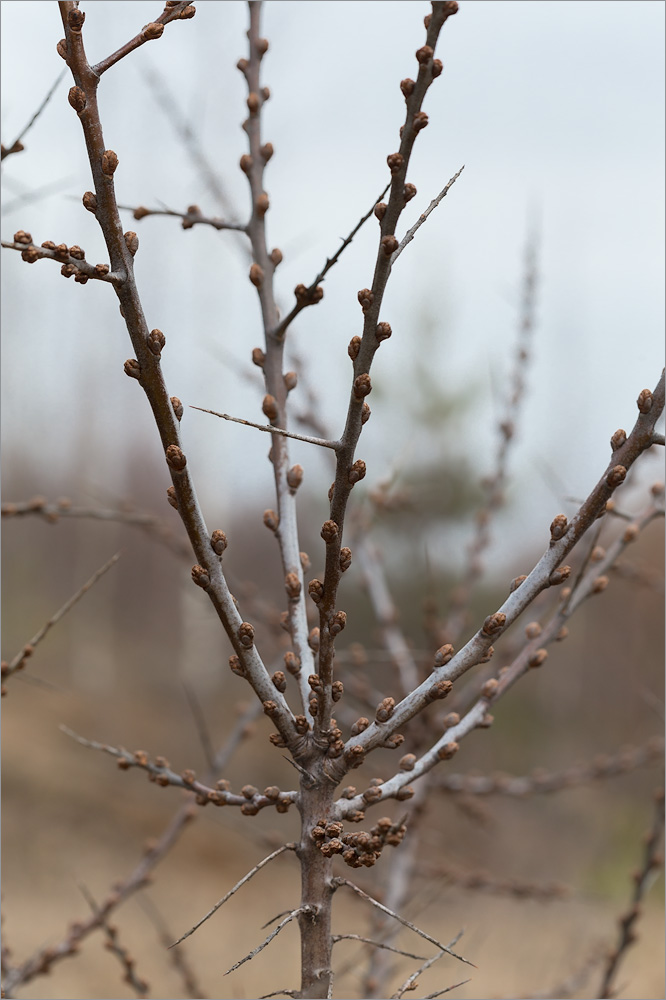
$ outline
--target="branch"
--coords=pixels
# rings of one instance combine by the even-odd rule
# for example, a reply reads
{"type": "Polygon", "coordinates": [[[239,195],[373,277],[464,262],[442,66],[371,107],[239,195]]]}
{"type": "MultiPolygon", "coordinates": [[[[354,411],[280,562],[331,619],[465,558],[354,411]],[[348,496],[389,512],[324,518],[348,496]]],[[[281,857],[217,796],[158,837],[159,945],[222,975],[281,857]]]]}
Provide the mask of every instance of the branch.
{"type": "Polygon", "coordinates": [[[34,652],[35,648],[44,638],[53,626],[65,616],[74,606],[120,558],[121,553],[119,551],[99,569],[89,579],[42,627],[29,641],[17,655],[8,664],[2,663],[2,676],[3,682],[15,672],[24,668],[26,661],[34,652]]]}
{"type": "Polygon", "coordinates": [[[149,216],[166,216],[180,218],[182,222],[182,229],[187,230],[192,228],[196,225],[207,225],[219,231],[228,230],[247,233],[247,225],[226,221],[218,217],[212,217],[204,216],[197,205],[190,205],[185,213],[167,209],[150,209],[142,205],[135,207],[124,205],[118,205],[119,210],[131,211],[135,220],[139,221],[149,216]]]}
{"type": "Polygon", "coordinates": [[[443,957],[446,951],[440,951],[438,954],[424,961],[420,967],[406,979],[396,992],[392,996],[391,1000],[401,1000],[405,992],[413,990],[416,982],[419,976],[443,957]]]}
{"type": "Polygon", "coordinates": [[[104,264],[93,265],[86,261],[81,248],[77,246],[67,248],[65,244],[57,246],[51,241],[45,241],[39,248],[33,245],[31,235],[20,230],[14,236],[13,242],[2,241],[0,245],[4,248],[19,251],[23,260],[29,263],[33,263],[40,259],[49,259],[61,264],[61,273],[65,278],[74,277],[77,283],[84,284],[90,279],[105,281],[115,285],[122,280],[122,275],[110,270],[108,265],[104,264]]]}
{"type": "MultiPolygon", "coordinates": [[[[111,926],[103,917],[101,925],[107,938],[106,948],[117,957],[125,972],[124,980],[134,991],[138,997],[147,997],[149,990],[149,984],[137,976],[134,969],[135,963],[128,950],[118,943],[118,933],[116,928],[111,926]]],[[[80,883],[79,888],[95,916],[100,914],[99,908],[89,891],[84,885],[80,883]]]]}
{"type": "Polygon", "coordinates": [[[93,72],[99,77],[123,58],[148,41],[160,38],[164,30],[164,26],[172,21],[180,19],[189,19],[195,15],[195,8],[186,1],[168,5],[164,11],[155,21],[148,24],[133,38],[113,53],[101,61],[93,67],[93,72]]]}
{"type": "Polygon", "coordinates": [[[377,948],[386,950],[403,956],[421,961],[424,957],[394,947],[384,942],[378,941],[356,934],[341,934],[332,936],[332,945],[342,940],[352,940],[361,942],[377,948]]]}
{"type": "Polygon", "coordinates": [[[270,425],[264,425],[201,407],[190,405],[190,408],[214,415],[223,419],[255,428],[261,431],[281,436],[335,450],[339,447],[339,442],[303,435],[283,429],[283,428],[270,425]]]}
{"type": "Polygon", "coordinates": [[[472,980],[466,980],[439,991],[426,995],[422,1000],[434,1000],[439,997],[471,981],[472,980]]]}
{"type": "Polygon", "coordinates": [[[0,161],[13,154],[23,151],[24,148],[22,140],[33,125],[42,113],[46,107],[66,73],[64,69],[58,76],[43,100],[28,122],[11,145],[6,148],[3,144],[0,148],[0,161]]]}
{"type": "Polygon", "coordinates": [[[300,907],[290,912],[288,915],[266,939],[256,948],[247,955],[232,966],[224,975],[227,975],[239,968],[242,965],[253,958],[269,944],[280,932],[284,927],[300,914],[309,912],[311,908],[307,907],[300,907]]]}
{"type": "Polygon", "coordinates": [[[398,247],[391,256],[391,268],[393,266],[398,257],[409,243],[413,240],[415,235],[418,230],[425,222],[429,216],[438,206],[455,182],[459,177],[464,169],[464,164],[458,171],[447,183],[440,193],[433,199],[428,207],[413,226],[409,229],[401,241],[398,247]]]}
{"type": "Polygon", "coordinates": [[[457,935],[450,944],[445,946],[410,922],[366,893],[348,879],[336,877],[331,880],[334,888],[345,886],[349,888],[359,896],[384,913],[393,918],[438,948],[442,954],[446,953],[464,963],[476,968],[473,963],[451,950],[451,946],[459,940],[462,932],[457,935]]]}
{"type": "Polygon", "coordinates": [[[191,935],[206,921],[233,895],[248,881],[272,860],[283,853],[288,850],[295,850],[295,846],[292,842],[284,845],[269,855],[252,868],[239,882],[216,903],[210,911],[186,932],[175,942],[168,947],[173,949],[180,944],[191,935]]]}

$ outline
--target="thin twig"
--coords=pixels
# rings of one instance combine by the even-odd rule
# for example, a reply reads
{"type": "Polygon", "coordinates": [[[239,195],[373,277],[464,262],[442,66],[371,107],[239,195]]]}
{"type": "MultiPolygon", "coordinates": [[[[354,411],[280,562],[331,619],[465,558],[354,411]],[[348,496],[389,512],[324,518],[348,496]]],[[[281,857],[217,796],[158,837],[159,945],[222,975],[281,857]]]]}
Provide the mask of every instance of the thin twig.
{"type": "Polygon", "coordinates": [[[295,845],[289,843],[282,846],[265,858],[251,869],[240,881],[215,904],[211,910],[176,941],[169,948],[174,948],[191,935],[207,920],[232,896],[247,882],[273,859],[286,851],[295,849],[295,845]]]}
{"type": "Polygon", "coordinates": [[[422,1000],[434,1000],[439,997],[471,981],[468,979],[437,992],[431,993],[425,996],[422,1000]]]}
{"type": "Polygon", "coordinates": [[[14,141],[9,147],[2,146],[0,153],[0,160],[4,160],[7,156],[22,151],[24,147],[21,141],[42,113],[49,102],[58,86],[68,72],[65,68],[58,76],[40,105],[14,141]]]}
{"type": "Polygon", "coordinates": [[[231,967],[224,975],[227,975],[234,971],[246,962],[249,961],[262,951],[280,932],[285,926],[301,913],[306,911],[306,907],[299,907],[291,912],[265,940],[256,948],[245,956],[231,967]]]}
{"type": "MultiPolygon", "coordinates": [[[[94,66],[93,70],[98,78],[105,72],[126,56],[148,41],[159,38],[158,34],[146,33],[146,26],[139,33],[113,53],[94,66]]],[[[163,12],[152,24],[160,24],[165,25],[175,20],[181,19],[181,15],[190,5],[188,0],[183,1],[170,8],[166,8],[163,12]]]]}
{"type": "Polygon", "coordinates": [[[341,934],[332,936],[332,945],[342,940],[352,940],[367,944],[377,948],[385,950],[416,960],[422,961],[424,957],[419,955],[402,950],[382,942],[356,934],[341,934]]]}
{"type": "Polygon", "coordinates": [[[28,242],[16,241],[1,241],[0,246],[20,252],[23,259],[29,263],[33,263],[39,259],[49,259],[61,264],[61,271],[64,276],[78,278],[79,283],[84,283],[89,279],[110,283],[115,286],[121,281],[121,274],[109,269],[108,265],[93,265],[83,258],[72,256],[66,249],[60,250],[42,246],[38,247],[31,242],[30,234],[25,234],[28,238],[28,242]]]}
{"type": "Polygon", "coordinates": [[[196,225],[206,225],[219,231],[228,230],[245,233],[247,229],[245,224],[230,222],[218,217],[204,216],[196,205],[191,205],[185,213],[169,209],[150,209],[142,205],[138,206],[118,205],[118,210],[131,211],[135,220],[139,221],[149,216],[160,216],[175,217],[182,220],[182,229],[192,229],[196,225]]]}
{"type": "MultiPolygon", "coordinates": [[[[131,987],[139,997],[146,997],[149,990],[148,983],[137,976],[134,968],[135,962],[126,948],[119,944],[117,930],[109,924],[107,919],[103,918],[101,925],[107,938],[106,948],[117,957],[125,972],[124,979],[131,987]]],[[[100,916],[100,908],[85,885],[79,883],[79,888],[95,916],[100,916]]]]}
{"type": "MultiPolygon", "coordinates": [[[[437,955],[425,960],[421,966],[405,980],[396,993],[393,994],[391,1000],[400,1000],[405,992],[413,990],[416,982],[419,976],[443,957],[446,951],[440,951],[437,955]]],[[[455,940],[459,940],[460,934],[459,934],[455,940]]]]}
{"type": "Polygon", "coordinates": [[[3,665],[2,672],[3,680],[24,667],[26,661],[33,653],[36,647],[44,638],[53,626],[65,616],[76,604],[120,558],[121,553],[119,551],[99,569],[93,575],[41,628],[29,641],[17,655],[7,665],[3,665]]]}
{"type": "Polygon", "coordinates": [[[455,182],[459,177],[464,169],[464,164],[451,178],[437,196],[433,199],[428,207],[413,226],[409,229],[401,241],[398,247],[392,254],[390,262],[392,267],[399,256],[405,248],[414,238],[417,231],[426,221],[429,216],[438,206],[455,182]]]}
{"type": "Polygon", "coordinates": [[[339,446],[339,442],[321,439],[295,433],[276,426],[260,424],[209,409],[191,405],[190,408],[214,415],[223,419],[255,428],[265,432],[278,435],[307,443],[315,444],[319,446],[336,450],[339,446]]]}
{"type": "MultiPolygon", "coordinates": [[[[472,962],[452,951],[450,946],[444,945],[413,924],[372,897],[348,879],[337,877],[333,879],[334,887],[346,886],[372,905],[393,918],[438,948],[441,952],[446,953],[466,964],[476,968],[472,962]]],[[[461,937],[461,931],[451,943],[454,944],[461,937]]]]}

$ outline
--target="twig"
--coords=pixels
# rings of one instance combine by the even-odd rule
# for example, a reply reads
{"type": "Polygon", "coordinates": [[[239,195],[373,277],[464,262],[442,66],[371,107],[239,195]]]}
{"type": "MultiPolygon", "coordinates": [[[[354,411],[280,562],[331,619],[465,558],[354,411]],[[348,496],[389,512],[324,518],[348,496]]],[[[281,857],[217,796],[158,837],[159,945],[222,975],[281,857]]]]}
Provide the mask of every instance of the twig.
{"type": "Polygon", "coordinates": [[[386,943],[369,938],[356,934],[340,934],[332,936],[332,943],[335,944],[342,940],[352,940],[367,944],[377,948],[382,949],[410,958],[421,961],[424,957],[394,947],[386,943]]]}
{"type": "MultiPolygon", "coordinates": [[[[117,929],[111,926],[106,919],[102,919],[102,927],[107,938],[106,946],[118,959],[125,971],[124,981],[129,984],[138,997],[147,997],[149,989],[148,983],[137,976],[134,968],[135,962],[128,950],[118,943],[117,929]]],[[[85,885],[79,883],[79,888],[95,916],[101,915],[98,905],[85,885]]]]}
{"type": "Polygon", "coordinates": [[[641,913],[641,902],[657,870],[663,866],[663,857],[658,853],[664,829],[664,791],[660,788],[655,794],[655,804],[653,824],[645,839],[643,862],[641,868],[634,873],[634,886],[628,911],[619,919],[619,938],[616,946],[610,954],[603,974],[599,998],[611,998],[615,993],[612,987],[614,978],[627,950],[636,940],[634,926],[641,913]]]}
{"type": "Polygon", "coordinates": [[[417,231],[426,221],[429,216],[438,206],[455,182],[459,177],[464,169],[464,164],[451,178],[437,196],[433,199],[428,207],[413,226],[409,229],[392,255],[390,263],[392,267],[399,256],[405,248],[414,238],[417,231]]]}
{"type": "Polygon", "coordinates": [[[322,439],[295,433],[276,426],[260,424],[209,409],[191,405],[190,408],[214,415],[223,419],[255,428],[268,433],[275,434],[307,443],[315,444],[319,446],[336,450],[339,446],[339,442],[322,439]]]}
{"type": "Polygon", "coordinates": [[[85,258],[71,255],[70,251],[63,244],[62,249],[54,246],[43,246],[38,247],[34,245],[30,234],[19,231],[15,236],[21,236],[21,240],[7,241],[1,241],[0,246],[20,252],[23,260],[29,263],[33,263],[40,259],[49,259],[61,264],[61,273],[66,277],[74,276],[78,283],[84,284],[91,279],[110,283],[116,286],[121,280],[121,275],[111,269],[105,264],[92,265],[85,258]]]}
{"type": "Polygon", "coordinates": [[[256,865],[230,890],[221,898],[205,916],[194,925],[175,942],[168,947],[174,948],[192,934],[207,920],[233,895],[247,882],[273,859],[286,851],[296,849],[292,843],[283,845],[256,865]]]}
{"type": "MultiPolygon", "coordinates": [[[[443,957],[446,951],[440,951],[438,954],[424,961],[422,965],[404,981],[396,993],[393,994],[391,1000],[400,1000],[406,991],[413,990],[416,982],[419,976],[443,957]]],[[[460,933],[456,939],[460,938],[460,933]]]]}
{"type": "Polygon", "coordinates": [[[373,215],[376,205],[380,202],[390,187],[390,182],[373,202],[371,208],[359,221],[347,237],[343,239],[342,244],[332,258],[327,258],[324,266],[312,282],[300,295],[300,299],[288,314],[271,333],[276,337],[281,337],[299,313],[308,306],[316,303],[317,299],[313,297],[317,287],[324,279],[327,273],[337,262],[345,248],[349,245],[366,221],[373,215]]]}
{"type": "Polygon", "coordinates": [[[33,125],[42,113],[49,102],[58,86],[65,76],[67,71],[64,68],[58,76],[43,100],[27,124],[22,130],[12,144],[8,147],[2,146],[0,150],[0,160],[4,160],[8,156],[23,150],[22,140],[33,125]]]}
{"type": "Polygon", "coordinates": [[[94,66],[93,71],[99,77],[123,58],[147,42],[160,37],[162,33],[153,28],[153,25],[165,25],[175,20],[182,19],[186,11],[192,11],[191,17],[194,13],[194,9],[186,0],[170,8],[166,8],[161,15],[148,25],[143,28],[139,33],[113,53],[94,66]]]}
{"type": "Polygon", "coordinates": [[[227,975],[239,968],[242,965],[253,958],[263,950],[280,932],[285,926],[301,913],[306,911],[306,907],[299,907],[291,912],[265,940],[256,948],[245,956],[231,967],[225,974],[227,975]]]}
{"type": "Polygon", "coordinates": [[[168,209],[150,209],[142,205],[133,207],[119,204],[118,210],[131,211],[135,220],[139,221],[149,216],[160,216],[175,217],[182,220],[182,228],[186,230],[192,228],[196,225],[207,225],[219,231],[228,230],[245,233],[247,229],[245,224],[230,222],[218,217],[210,217],[203,215],[196,205],[189,206],[187,212],[180,212],[168,209]]]}
{"type": "Polygon", "coordinates": [[[471,981],[468,979],[437,992],[431,993],[425,996],[422,1000],[434,1000],[439,997],[471,981]]]}
{"type": "MultiPolygon", "coordinates": [[[[442,944],[412,923],[390,909],[369,895],[348,879],[336,877],[331,881],[335,888],[345,886],[351,889],[359,896],[381,911],[390,916],[438,948],[442,953],[446,953],[466,964],[476,968],[472,962],[452,951],[450,946],[442,944]]],[[[461,937],[461,931],[450,944],[454,944],[461,937]]]]}
{"type": "Polygon", "coordinates": [[[259,1000],[268,1000],[273,997],[282,996],[295,997],[297,991],[293,990],[277,990],[277,991],[264,995],[259,1000]]]}
{"type": "Polygon", "coordinates": [[[2,666],[2,677],[4,681],[14,673],[24,667],[27,659],[33,654],[36,647],[44,638],[53,626],[65,616],[76,604],[120,558],[121,553],[119,551],[99,569],[91,577],[42,627],[29,641],[17,655],[7,664],[2,666]]]}

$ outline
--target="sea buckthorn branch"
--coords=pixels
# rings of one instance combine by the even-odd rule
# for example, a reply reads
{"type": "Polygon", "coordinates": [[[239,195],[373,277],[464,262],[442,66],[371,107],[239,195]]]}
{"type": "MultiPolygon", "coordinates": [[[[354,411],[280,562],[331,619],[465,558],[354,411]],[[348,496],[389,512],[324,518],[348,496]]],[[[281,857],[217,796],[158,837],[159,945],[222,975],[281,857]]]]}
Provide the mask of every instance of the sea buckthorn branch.
{"type": "Polygon", "coordinates": [[[134,207],[125,205],[118,205],[119,210],[131,211],[135,220],[139,221],[150,216],[167,216],[181,219],[181,225],[184,230],[192,229],[195,225],[206,225],[219,231],[228,230],[246,233],[248,228],[244,224],[227,221],[219,217],[210,217],[203,214],[197,204],[188,206],[186,213],[165,208],[159,209],[150,209],[142,205],[134,207]]]}
{"type": "Polygon", "coordinates": [[[85,284],[89,279],[101,280],[114,284],[122,280],[122,276],[110,270],[109,265],[105,264],[92,265],[85,258],[84,251],[78,246],[68,247],[64,244],[57,245],[52,241],[45,241],[39,248],[33,244],[31,234],[19,230],[14,236],[13,241],[9,242],[2,241],[1,246],[6,249],[12,249],[20,252],[23,260],[29,263],[33,263],[40,259],[51,259],[61,264],[61,274],[65,277],[74,277],[77,283],[85,284]]]}
{"type": "Polygon", "coordinates": [[[124,770],[134,767],[145,770],[149,776],[149,780],[161,786],[175,786],[194,793],[196,805],[204,806],[210,803],[219,806],[238,806],[244,815],[254,815],[262,809],[272,805],[280,813],[285,812],[298,798],[298,792],[281,792],[276,786],[271,786],[262,795],[255,786],[245,785],[239,795],[229,791],[229,782],[224,779],[219,780],[214,788],[198,780],[193,770],[187,769],[179,774],[172,770],[164,757],[158,757],[152,762],[144,751],[130,752],[121,747],[116,747],[86,739],[64,726],[60,726],[61,730],[81,745],[91,749],[102,751],[116,758],[119,767],[124,770]]]}
{"type": "Polygon", "coordinates": [[[445,186],[440,192],[431,202],[427,209],[421,214],[416,222],[407,232],[396,249],[391,256],[391,269],[397,259],[406,247],[414,238],[419,228],[426,222],[428,217],[439,205],[464,170],[464,164],[450,179],[445,186]]]}
{"type": "Polygon", "coordinates": [[[406,204],[416,193],[415,187],[405,181],[413,146],[418,134],[428,123],[428,117],[421,109],[428,88],[442,70],[442,63],[433,57],[439,34],[446,20],[458,11],[458,4],[452,0],[432,2],[432,13],[426,16],[426,44],[415,53],[419,68],[416,81],[407,78],[400,83],[407,109],[398,151],[386,157],[392,178],[388,203],[380,202],[373,211],[380,222],[380,239],[371,289],[359,290],[358,297],[364,316],[362,337],[354,336],[348,348],[353,364],[353,382],[345,426],[337,456],[335,480],[330,493],[330,518],[325,524],[326,559],[324,580],[318,591],[320,620],[319,671],[323,688],[318,699],[318,726],[323,732],[328,728],[331,711],[335,636],[340,630],[342,612],[337,609],[337,597],[340,580],[349,559],[341,559],[343,527],[347,504],[353,485],[365,475],[365,462],[353,460],[362,428],[371,413],[366,400],[372,389],[370,370],[374,356],[382,341],[391,335],[390,324],[378,320],[390,270],[390,258],[399,245],[394,233],[400,216],[406,204]]]}
{"type": "MultiPolygon", "coordinates": [[[[113,271],[119,276],[113,286],[137,357],[125,363],[125,373],[138,380],[150,403],[160,435],[173,486],[168,490],[168,498],[181,517],[198,561],[192,571],[193,581],[206,591],[244,668],[244,674],[276,724],[287,746],[297,739],[292,714],[281,692],[276,691],[255,645],[252,625],[243,621],[228,587],[219,559],[226,546],[226,536],[220,531],[209,533],[201,512],[186,456],[182,449],[179,428],[183,404],[175,397],[169,397],[161,370],[160,358],[166,339],[161,331],[148,329],[134,276],[133,258],[138,249],[138,238],[134,232],[123,233],[115,195],[114,175],[118,165],[117,153],[105,148],[97,101],[99,71],[88,64],[82,36],[83,15],[74,0],[58,0],[66,36],[59,48],[73,75],[75,84],[69,91],[69,101],[81,121],[95,189],[83,196],[84,206],[96,216],[105,239],[113,271]]],[[[183,6],[179,4],[168,8],[173,12],[183,6]]]]}
{"type": "MultiPolygon", "coordinates": [[[[605,513],[606,505],[615,491],[624,481],[629,469],[641,454],[651,446],[654,425],[663,411],[664,403],[664,373],[653,392],[644,389],[638,396],[639,417],[629,436],[622,430],[615,433],[611,440],[612,458],[601,478],[570,522],[556,518],[551,526],[550,546],[528,576],[516,578],[508,598],[495,613],[487,617],[481,629],[454,655],[452,647],[443,647],[437,655],[446,661],[440,664],[436,658],[431,676],[399,703],[393,705],[388,716],[374,721],[361,733],[350,738],[344,746],[344,761],[349,765],[382,743],[432,701],[439,685],[454,681],[486,656],[492,644],[519,616],[540,593],[549,587],[563,583],[570,575],[570,568],[562,565],[562,561],[599,517],[605,513]]],[[[477,723],[484,717],[480,713],[477,723]]]]}
{"type": "MultiPolygon", "coordinates": [[[[99,78],[100,76],[123,58],[148,41],[160,38],[164,30],[164,26],[172,21],[189,19],[195,16],[195,8],[186,1],[181,3],[180,0],[166,0],[165,10],[156,20],[145,25],[139,33],[113,53],[94,66],[93,70],[99,78]]],[[[85,15],[81,11],[79,26],[82,26],[85,15]]]]}
{"type": "MultiPolygon", "coordinates": [[[[249,0],[248,58],[239,60],[238,67],[245,77],[248,88],[247,106],[249,114],[242,126],[248,136],[249,152],[241,157],[240,166],[248,179],[251,198],[251,214],[247,227],[252,249],[252,261],[249,276],[257,290],[265,336],[265,350],[255,349],[253,359],[263,372],[266,390],[262,408],[272,427],[287,431],[287,397],[298,381],[294,372],[283,373],[284,338],[272,334],[280,319],[272,284],[274,273],[282,258],[282,252],[276,248],[269,253],[267,246],[265,217],[269,207],[269,199],[264,187],[265,168],[273,153],[272,143],[261,143],[261,109],[270,96],[270,90],[261,84],[261,62],[268,48],[268,41],[260,35],[262,0],[249,0]]],[[[298,668],[295,673],[303,709],[307,707],[309,692],[307,677],[315,671],[315,655],[308,642],[309,631],[306,611],[303,562],[300,549],[296,511],[296,493],[303,476],[302,466],[290,464],[288,438],[283,434],[273,434],[270,455],[275,479],[277,515],[266,522],[278,541],[287,596],[287,624],[293,643],[293,651],[298,668]]]]}

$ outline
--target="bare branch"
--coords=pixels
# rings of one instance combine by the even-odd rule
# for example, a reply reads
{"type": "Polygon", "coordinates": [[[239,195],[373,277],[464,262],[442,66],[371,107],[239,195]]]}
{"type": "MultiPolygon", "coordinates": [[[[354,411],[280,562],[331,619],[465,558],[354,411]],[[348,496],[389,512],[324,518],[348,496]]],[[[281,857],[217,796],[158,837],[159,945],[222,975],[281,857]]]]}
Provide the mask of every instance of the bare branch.
{"type": "Polygon", "coordinates": [[[342,940],[352,940],[367,944],[373,947],[386,950],[406,957],[421,961],[424,957],[394,947],[386,943],[369,938],[356,934],[341,934],[332,936],[332,943],[335,944],[342,940]]]}
{"type": "MultiPolygon", "coordinates": [[[[116,928],[111,926],[106,918],[102,918],[101,924],[107,939],[106,948],[117,957],[125,973],[124,980],[134,991],[138,997],[147,997],[149,990],[149,984],[137,976],[135,970],[135,961],[131,956],[128,950],[118,942],[118,933],[116,928]]],[[[95,916],[100,916],[100,908],[85,885],[79,883],[79,888],[95,916]]]]}
{"type": "Polygon", "coordinates": [[[6,148],[4,145],[0,148],[0,160],[3,160],[10,155],[20,152],[25,148],[22,142],[24,137],[40,116],[46,107],[56,90],[58,86],[65,76],[67,71],[64,68],[58,76],[41,103],[26,125],[21,131],[12,144],[6,148]]]}
{"type": "Polygon", "coordinates": [[[391,256],[391,267],[408,244],[413,240],[416,233],[420,227],[424,224],[431,213],[436,209],[460,175],[464,169],[464,164],[451,178],[437,196],[433,199],[428,207],[413,226],[409,229],[401,241],[398,247],[391,256]]]}
{"type": "Polygon", "coordinates": [[[280,932],[285,926],[301,913],[306,911],[306,907],[299,907],[291,912],[261,944],[247,955],[232,966],[224,975],[227,975],[239,968],[242,965],[253,958],[263,950],[280,932]]]}
{"type": "Polygon", "coordinates": [[[20,252],[23,260],[29,263],[33,263],[40,259],[49,259],[61,264],[61,272],[64,277],[74,277],[77,283],[84,284],[90,279],[104,281],[115,285],[122,280],[122,275],[110,270],[108,265],[104,264],[91,265],[83,256],[72,256],[71,249],[76,253],[80,252],[80,247],[67,248],[64,244],[58,248],[51,241],[47,241],[40,247],[33,245],[31,235],[20,230],[16,235],[13,242],[2,241],[0,244],[3,248],[12,249],[20,252]]]}
{"type": "Polygon", "coordinates": [[[65,616],[76,604],[120,558],[121,553],[118,552],[93,574],[90,578],[42,627],[29,641],[17,655],[7,664],[2,666],[2,675],[3,681],[17,671],[23,669],[28,658],[33,654],[36,647],[44,638],[53,626],[65,616]]]}
{"type": "Polygon", "coordinates": [[[230,222],[218,217],[211,217],[203,215],[197,205],[190,205],[185,213],[167,209],[150,209],[144,206],[136,206],[118,205],[119,210],[131,211],[135,220],[139,221],[149,216],[165,216],[178,218],[182,220],[182,227],[185,231],[197,225],[206,225],[219,231],[228,230],[238,232],[247,233],[247,226],[240,223],[230,222]]]}
{"type": "Polygon", "coordinates": [[[416,982],[420,975],[443,957],[446,951],[440,951],[438,954],[424,961],[420,967],[406,979],[396,992],[392,996],[391,1000],[401,1000],[405,992],[413,990],[416,982]]]}
{"type": "Polygon", "coordinates": [[[471,981],[472,980],[466,980],[439,991],[426,995],[422,1000],[435,1000],[435,998],[439,997],[471,981]]]}
{"type": "MultiPolygon", "coordinates": [[[[248,881],[272,860],[286,851],[291,850],[295,850],[295,845],[291,843],[280,846],[280,848],[273,852],[252,868],[233,888],[220,899],[208,913],[169,947],[173,948],[180,944],[193,933],[207,920],[232,896],[248,881]]],[[[295,911],[290,917],[291,918],[299,911],[295,911]]]]}
{"type": "Polygon", "coordinates": [[[113,53],[101,61],[93,67],[93,72],[99,77],[123,58],[148,41],[160,38],[165,25],[175,20],[186,19],[194,15],[195,9],[185,0],[171,7],[167,7],[155,21],[148,24],[133,38],[113,53]],[[161,24],[161,29],[155,27],[161,24]]]}
{"type": "Polygon", "coordinates": [[[317,445],[335,450],[339,447],[339,442],[312,437],[292,432],[276,426],[260,424],[209,409],[191,405],[190,408],[214,415],[223,419],[255,428],[264,432],[278,435],[300,441],[317,445]]]}

